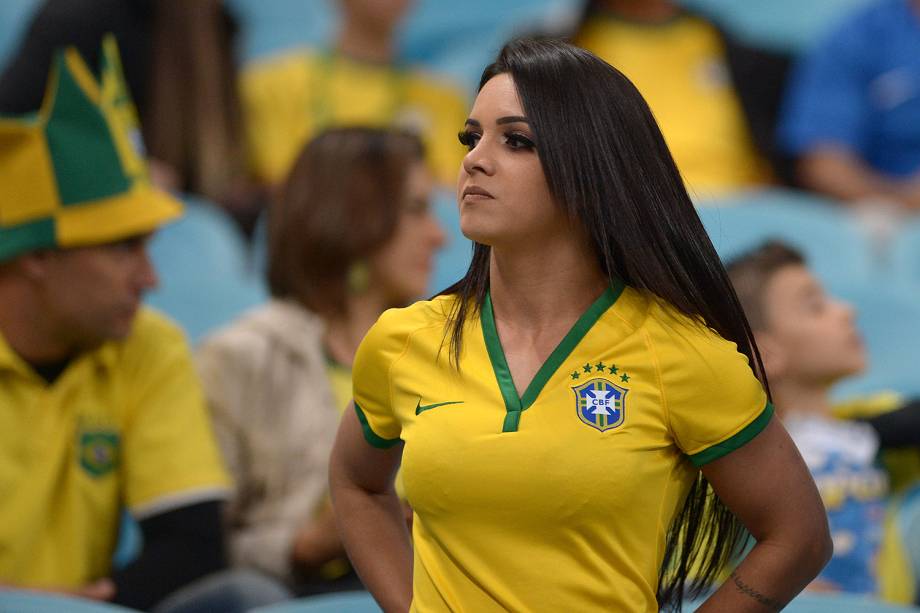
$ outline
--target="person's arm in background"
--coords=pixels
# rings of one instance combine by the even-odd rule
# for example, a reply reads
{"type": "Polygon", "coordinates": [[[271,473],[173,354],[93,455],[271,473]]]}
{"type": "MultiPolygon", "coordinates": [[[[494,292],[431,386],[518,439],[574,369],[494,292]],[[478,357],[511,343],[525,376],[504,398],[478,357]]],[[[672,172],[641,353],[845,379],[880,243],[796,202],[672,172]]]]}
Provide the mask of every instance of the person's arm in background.
{"type": "Polygon", "coordinates": [[[873,169],[861,159],[855,151],[845,145],[831,142],[815,145],[802,155],[797,163],[797,173],[802,185],[843,201],[887,201],[914,210],[920,209],[920,176],[900,180],[881,174],[873,169]]]}
{"type": "Polygon", "coordinates": [[[862,155],[869,139],[874,114],[878,112],[872,104],[868,75],[872,74],[871,58],[878,41],[872,39],[877,34],[861,22],[861,14],[856,14],[802,57],[792,71],[779,128],[779,139],[786,152],[796,158],[796,176],[802,186],[843,201],[887,201],[909,208],[920,208],[920,177],[899,178],[887,176],[872,168],[862,155]]]}
{"type": "Polygon", "coordinates": [[[412,598],[412,552],[403,509],[394,489],[394,476],[399,465],[402,451],[401,443],[386,450],[373,447],[366,441],[354,407],[350,405],[342,419],[330,462],[330,486],[336,518],[341,536],[353,565],[364,584],[387,613],[408,611],[412,598]]]}
{"type": "Polygon", "coordinates": [[[319,514],[301,525],[294,537],[291,552],[291,563],[299,573],[308,575],[317,572],[325,563],[337,558],[345,558],[345,549],[338,532],[332,507],[327,505],[320,510],[319,514]]]}
{"type": "Polygon", "coordinates": [[[757,542],[722,586],[697,610],[701,613],[729,611],[740,613],[747,612],[779,611],[814,579],[830,558],[832,547],[825,510],[815,485],[804,462],[791,439],[777,418],[773,417],[765,429],[749,442],[736,450],[703,466],[702,471],[720,498],[742,522],[757,542]]]}
{"type": "Polygon", "coordinates": [[[125,425],[122,434],[119,471],[125,506],[138,521],[145,542],[139,558],[113,575],[117,588],[114,598],[116,602],[140,608],[148,607],[186,583],[226,566],[221,505],[228,495],[229,485],[206,413],[202,391],[184,335],[176,325],[150,310],[144,308],[136,318],[132,335],[120,350],[119,373],[124,385],[125,425]]]}
{"type": "Polygon", "coordinates": [[[147,610],[172,592],[205,575],[224,569],[226,564],[221,523],[221,502],[214,500],[180,507],[142,519],[139,524],[143,537],[143,549],[137,558],[112,576],[115,587],[113,602],[124,606],[142,610],[147,610]]]}
{"type": "Polygon", "coordinates": [[[868,418],[863,419],[875,430],[879,437],[879,441],[881,449],[890,449],[912,447],[920,448],[920,398],[909,402],[897,409],[868,418]]]}

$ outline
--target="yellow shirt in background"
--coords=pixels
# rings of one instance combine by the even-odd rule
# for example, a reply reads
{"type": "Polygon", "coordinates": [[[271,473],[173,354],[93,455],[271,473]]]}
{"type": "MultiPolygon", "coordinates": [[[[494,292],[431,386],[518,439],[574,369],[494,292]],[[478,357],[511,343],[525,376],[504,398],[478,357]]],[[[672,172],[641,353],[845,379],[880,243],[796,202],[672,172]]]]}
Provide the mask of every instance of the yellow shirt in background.
{"type": "Polygon", "coordinates": [[[228,484],[211,431],[200,386],[182,331],[163,317],[147,309],[142,309],[127,340],[109,343],[74,360],[53,384],[48,385],[0,338],[0,578],[1,583],[30,587],[75,588],[109,575],[123,505],[138,519],[199,502],[227,497],[228,484]]]}
{"type": "Polygon", "coordinates": [[[352,399],[352,370],[328,357],[327,361],[326,370],[336,402],[336,406],[340,413],[344,413],[352,399]]]}
{"type": "Polygon", "coordinates": [[[695,197],[710,197],[767,182],[770,176],[766,165],[755,150],[741,107],[730,81],[723,43],[714,27],[700,18],[684,14],[663,23],[651,24],[637,22],[602,14],[589,19],[573,42],[593,52],[622,72],[634,83],[648,103],[658,123],[691,195],[695,197]]]}
{"type": "Polygon", "coordinates": [[[468,110],[466,101],[460,91],[431,75],[390,65],[359,61],[335,53],[302,50],[255,61],[243,70],[241,92],[251,171],[260,179],[270,183],[282,182],[301,149],[311,137],[325,127],[349,125],[378,126],[390,125],[414,131],[422,137],[431,167],[441,183],[454,185],[465,150],[457,141],[456,134],[463,126],[468,110]]]}

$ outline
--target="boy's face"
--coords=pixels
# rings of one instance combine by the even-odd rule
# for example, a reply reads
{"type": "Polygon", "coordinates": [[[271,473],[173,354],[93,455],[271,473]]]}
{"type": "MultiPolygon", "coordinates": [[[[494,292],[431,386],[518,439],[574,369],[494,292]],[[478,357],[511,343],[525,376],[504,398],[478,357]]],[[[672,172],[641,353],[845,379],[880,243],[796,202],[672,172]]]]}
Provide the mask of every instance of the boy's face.
{"type": "Polygon", "coordinates": [[[794,380],[803,384],[828,385],[848,376],[861,372],[865,368],[866,358],[864,345],[854,322],[854,311],[850,305],[827,295],[817,280],[804,265],[789,265],[778,270],[765,285],[763,299],[765,327],[756,334],[770,378],[794,380]]]}

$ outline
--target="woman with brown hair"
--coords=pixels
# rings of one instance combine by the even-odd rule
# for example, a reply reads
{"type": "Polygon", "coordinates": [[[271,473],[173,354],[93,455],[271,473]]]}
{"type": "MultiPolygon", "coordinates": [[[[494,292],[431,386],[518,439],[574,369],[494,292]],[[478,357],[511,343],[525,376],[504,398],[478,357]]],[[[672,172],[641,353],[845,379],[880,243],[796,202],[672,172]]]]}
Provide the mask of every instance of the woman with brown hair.
{"type": "Polygon", "coordinates": [[[351,397],[350,366],[363,335],[386,308],[407,304],[426,291],[435,252],[445,237],[429,209],[431,180],[424,164],[421,144],[414,136],[389,130],[356,127],[333,129],[318,135],[302,152],[269,217],[268,278],[273,300],[207,340],[197,355],[220,445],[238,488],[228,507],[231,557],[236,564],[256,568],[285,580],[301,592],[335,589],[334,580],[346,585],[349,569],[327,505],[327,463],[339,417],[351,397]]]}

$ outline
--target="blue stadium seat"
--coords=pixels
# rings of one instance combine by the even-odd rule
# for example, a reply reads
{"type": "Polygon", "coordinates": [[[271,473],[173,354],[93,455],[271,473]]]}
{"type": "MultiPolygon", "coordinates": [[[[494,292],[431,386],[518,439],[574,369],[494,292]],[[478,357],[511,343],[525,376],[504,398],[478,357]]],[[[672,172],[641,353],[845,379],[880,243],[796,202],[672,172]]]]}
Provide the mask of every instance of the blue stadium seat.
{"type": "Polygon", "coordinates": [[[378,613],[382,611],[368,592],[343,592],[339,593],[303,598],[288,602],[254,609],[248,613],[378,613]]]}
{"type": "Polygon", "coordinates": [[[874,278],[877,263],[870,241],[853,218],[845,211],[828,201],[802,193],[785,190],[766,190],[741,194],[725,199],[699,203],[697,210],[717,251],[725,262],[771,239],[779,239],[801,250],[818,277],[832,289],[839,286],[874,278]]]}
{"type": "Polygon", "coordinates": [[[241,39],[239,47],[242,61],[246,61],[294,47],[325,45],[331,36],[336,18],[333,1],[273,0],[227,0],[227,6],[240,24],[241,39]]]}
{"type": "Polygon", "coordinates": [[[441,251],[437,253],[433,272],[429,284],[429,294],[433,294],[446,288],[459,280],[466,272],[470,264],[472,252],[472,244],[470,240],[463,236],[460,230],[458,209],[454,193],[446,190],[439,190],[434,197],[433,206],[435,214],[445,233],[446,241],[441,251]]]}
{"type": "Polygon", "coordinates": [[[851,303],[856,308],[857,324],[864,337],[868,351],[868,369],[864,374],[841,383],[834,390],[834,397],[838,399],[869,394],[885,390],[891,390],[909,396],[920,395],[920,316],[920,287],[911,288],[886,282],[874,284],[870,282],[836,289],[835,294],[851,303]]]}
{"type": "Polygon", "coordinates": [[[86,600],[33,592],[0,590],[0,613],[138,613],[132,609],[86,600]]]}
{"type": "Polygon", "coordinates": [[[263,281],[252,273],[245,240],[232,221],[217,207],[203,200],[186,197],[186,211],[182,218],[157,232],[150,244],[150,255],[160,277],[159,287],[148,294],[146,303],[166,313],[181,325],[193,343],[208,333],[233,320],[244,311],[264,302],[266,295],[263,281]]]}
{"type": "Polygon", "coordinates": [[[890,254],[892,271],[894,278],[903,278],[920,286],[920,219],[914,219],[904,224],[900,232],[894,237],[890,254]]]}
{"type": "Polygon", "coordinates": [[[830,595],[820,594],[803,594],[794,600],[783,610],[787,613],[901,613],[916,612],[920,610],[914,607],[899,606],[885,603],[870,598],[841,594],[830,595]]]}
{"type": "Polygon", "coordinates": [[[0,73],[4,69],[11,56],[16,50],[28,26],[34,12],[40,4],[38,0],[4,0],[0,5],[0,73]]]}
{"type": "Polygon", "coordinates": [[[871,0],[809,0],[805,2],[797,0],[680,0],[684,4],[712,16],[737,37],[750,43],[792,52],[803,52],[819,37],[848,13],[871,0]]]}
{"type": "MultiPolygon", "coordinates": [[[[791,602],[787,607],[783,609],[784,613],[907,613],[920,611],[916,608],[888,604],[869,598],[843,594],[831,594],[803,593],[791,602]]],[[[688,612],[696,610],[703,602],[685,602],[683,610],[688,612]]]]}
{"type": "Polygon", "coordinates": [[[499,3],[489,0],[465,0],[462,10],[457,10],[456,4],[439,0],[420,0],[406,22],[401,37],[400,54],[407,62],[426,64],[435,72],[447,75],[459,83],[469,92],[473,92],[484,67],[493,60],[504,42],[515,35],[556,29],[559,22],[572,23],[582,4],[581,0],[504,0],[499,3]],[[481,18],[482,14],[489,14],[488,21],[481,18]]]}
{"type": "Polygon", "coordinates": [[[116,549],[112,557],[112,564],[115,569],[119,569],[124,567],[133,561],[140,553],[143,547],[143,535],[137,522],[125,509],[122,513],[119,529],[119,532],[116,545],[116,549]]]}
{"type": "MultiPolygon", "coordinates": [[[[577,12],[582,0],[505,0],[499,3],[489,0],[468,0],[459,11],[456,4],[439,0],[418,0],[402,26],[399,35],[399,56],[406,62],[430,65],[436,72],[444,72],[468,87],[495,54],[503,41],[516,33],[541,29],[547,23],[569,18],[577,12]],[[490,17],[485,22],[479,17],[486,12],[490,17]]],[[[304,2],[300,0],[227,0],[231,10],[242,25],[242,60],[246,61],[294,47],[328,45],[334,36],[337,17],[335,2],[304,2]]]]}

